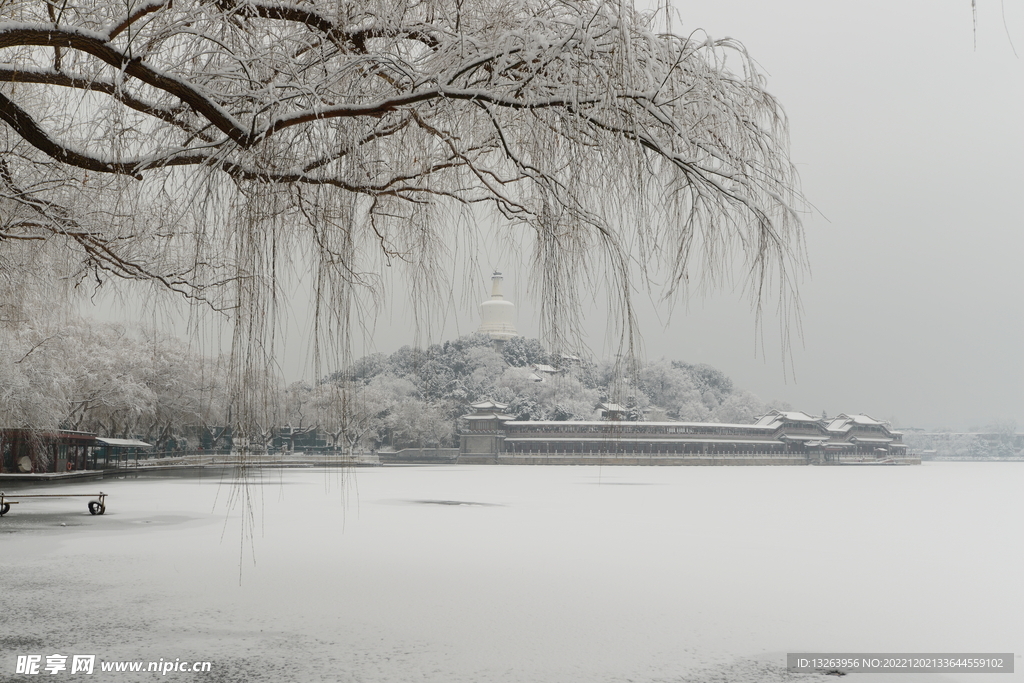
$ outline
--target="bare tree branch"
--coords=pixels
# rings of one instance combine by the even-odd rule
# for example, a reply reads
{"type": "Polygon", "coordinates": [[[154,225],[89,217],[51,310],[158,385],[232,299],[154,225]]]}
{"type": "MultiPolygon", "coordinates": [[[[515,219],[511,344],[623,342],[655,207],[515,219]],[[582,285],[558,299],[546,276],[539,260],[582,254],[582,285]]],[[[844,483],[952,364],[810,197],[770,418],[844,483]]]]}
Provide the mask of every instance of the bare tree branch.
{"type": "Polygon", "coordinates": [[[65,254],[67,271],[150,282],[229,312],[234,327],[231,386],[237,389],[231,417],[241,431],[270,422],[254,389],[269,381],[283,276],[292,265],[315,275],[316,333],[335,338],[315,341],[342,357],[366,301],[380,301],[387,268],[402,267],[421,292],[447,293],[457,257],[473,262],[473,227],[479,220],[495,220],[525,236],[546,333],[555,346],[571,344],[583,302],[601,286],[615,297],[609,304],[625,354],[637,348],[633,289],[660,287],[670,298],[741,279],[757,315],[772,298],[780,303],[784,341],[799,309],[797,286],[804,264],[797,178],[788,157],[787,120],[741,44],[696,34],[680,35],[619,0],[424,0],[418,3],[237,0],[148,0],[116,7],[70,0],[65,12],[34,0],[11,0],[0,28],[0,159],[4,160],[0,197],[0,268],[30,253],[65,254]]]}

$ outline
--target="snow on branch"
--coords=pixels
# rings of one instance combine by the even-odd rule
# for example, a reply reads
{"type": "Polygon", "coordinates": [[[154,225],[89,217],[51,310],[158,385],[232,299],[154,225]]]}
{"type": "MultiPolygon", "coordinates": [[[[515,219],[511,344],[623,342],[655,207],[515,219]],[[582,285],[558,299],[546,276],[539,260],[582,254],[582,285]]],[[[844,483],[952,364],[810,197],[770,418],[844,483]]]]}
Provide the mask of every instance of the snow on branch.
{"type": "Polygon", "coordinates": [[[60,16],[50,16],[43,3],[11,0],[0,30],[0,150],[13,181],[70,212],[84,233],[108,237],[108,263],[139,263],[144,269],[112,271],[117,276],[190,286],[221,310],[237,312],[237,343],[257,354],[267,346],[283,262],[295,254],[308,254],[317,284],[315,307],[327,317],[316,328],[347,334],[360,311],[358,291],[385,267],[403,266],[422,291],[447,292],[456,240],[453,225],[479,220],[478,206],[533,240],[532,264],[548,342],[566,341],[586,297],[601,284],[618,297],[609,305],[627,351],[635,347],[634,289],[661,286],[669,296],[743,279],[756,311],[774,297],[786,317],[798,311],[797,282],[804,265],[796,175],[789,160],[786,116],[740,43],[694,34],[679,36],[622,0],[429,0],[401,4],[390,0],[277,2],[270,0],[146,0],[119,7],[69,0],[60,16]]]}

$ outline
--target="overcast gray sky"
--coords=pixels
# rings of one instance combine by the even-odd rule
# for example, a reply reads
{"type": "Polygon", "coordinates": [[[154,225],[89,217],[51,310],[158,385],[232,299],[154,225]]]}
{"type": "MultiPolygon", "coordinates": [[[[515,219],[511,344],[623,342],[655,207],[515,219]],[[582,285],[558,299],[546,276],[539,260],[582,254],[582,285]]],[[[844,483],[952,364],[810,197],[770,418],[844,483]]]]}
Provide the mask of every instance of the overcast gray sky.
{"type": "MultiPolygon", "coordinates": [[[[804,194],[817,210],[804,219],[812,273],[803,281],[803,337],[793,348],[793,378],[783,368],[775,320],[766,318],[764,354],[757,347],[750,307],[736,292],[690,302],[689,311],[677,309],[668,323],[666,307],[646,304],[642,316],[646,355],[710,363],[765,400],[781,399],[809,412],[864,412],[908,426],[967,428],[1009,418],[1024,426],[1024,132],[1024,63],[1012,50],[1024,56],[1024,2],[1008,0],[1003,8],[998,0],[979,0],[976,37],[969,0],[940,3],[916,0],[833,3],[816,0],[675,0],[686,32],[701,27],[713,37],[735,37],[744,43],[767,75],[769,90],[781,100],[790,118],[793,160],[800,171],[804,194]]],[[[508,288],[519,306],[519,331],[536,335],[536,307],[525,296],[525,273],[493,253],[493,264],[508,272],[508,288]]],[[[388,351],[413,339],[403,326],[383,321],[374,340],[379,350],[388,351]]],[[[476,311],[455,313],[442,337],[473,330],[476,311]]],[[[591,348],[603,353],[604,318],[596,312],[589,327],[591,348]]],[[[485,297],[487,284],[481,277],[478,298],[485,297]]]]}
{"type": "Polygon", "coordinates": [[[808,411],[862,411],[909,426],[965,428],[1009,418],[1024,426],[1024,157],[1024,62],[1013,54],[1024,56],[1024,2],[979,0],[976,36],[969,0],[940,3],[917,0],[834,3],[805,0],[719,0],[715,2],[677,2],[686,26],[741,39],[768,75],[769,89],[781,100],[790,117],[793,159],[800,171],[805,195],[821,213],[806,217],[806,232],[812,275],[803,283],[804,340],[793,350],[796,380],[785,383],[777,351],[755,360],[749,316],[744,308],[718,298],[675,318],[666,333],[648,335],[648,354],[681,356],[722,367],[739,384],[767,399],[778,397],[808,411]]]}
{"type": "MultiPolygon", "coordinates": [[[[791,369],[784,368],[775,318],[766,317],[763,352],[757,344],[752,311],[738,293],[724,293],[677,308],[669,322],[666,306],[644,301],[641,310],[646,355],[713,364],[764,400],[780,399],[808,412],[863,412],[907,426],[965,429],[1011,419],[1024,428],[1024,226],[1024,59],[1024,34],[1024,1],[979,0],[975,35],[970,0],[863,0],[852,4],[814,0],[675,0],[684,33],[701,28],[713,36],[741,39],[767,76],[769,90],[781,100],[790,118],[793,160],[800,172],[804,194],[817,210],[804,218],[811,273],[803,282],[803,336],[794,343],[791,369]]],[[[416,334],[408,322],[408,307],[397,302],[385,312],[363,350],[392,351],[405,344],[441,341],[476,329],[476,307],[457,304],[484,299],[490,289],[483,272],[469,287],[456,289],[444,325],[416,334]]],[[[527,297],[527,276],[515,259],[494,248],[481,259],[481,272],[497,266],[507,273],[507,292],[518,305],[518,329],[529,337],[537,334],[536,305],[527,297]]],[[[299,314],[283,367],[292,380],[308,369],[299,314]]],[[[588,344],[597,355],[615,353],[605,342],[605,323],[600,302],[587,318],[588,344]]]]}
{"type": "Polygon", "coordinates": [[[969,0],[938,3],[921,0],[838,2],[719,0],[715,2],[678,2],[683,18],[715,35],[740,38],[768,74],[770,90],[782,101],[790,117],[793,159],[800,171],[805,195],[821,213],[806,217],[806,231],[812,276],[803,283],[804,341],[794,351],[796,380],[784,385],[778,355],[769,352],[764,362],[753,359],[749,321],[743,308],[716,299],[703,309],[675,319],[666,334],[649,337],[648,353],[670,353],[672,336],[685,338],[680,355],[717,365],[764,399],[779,397],[809,411],[862,411],[909,426],[963,428],[1009,418],[1024,426],[1024,164],[1024,63],[1012,50],[1024,57],[1024,2],[978,0],[977,49],[969,0]]]}
{"type": "MultiPolygon", "coordinates": [[[[979,0],[976,36],[969,0],[940,3],[918,0],[830,3],[817,0],[676,0],[685,31],[702,28],[712,36],[741,39],[767,75],[769,89],[781,100],[791,120],[792,157],[800,172],[804,193],[817,210],[804,219],[812,273],[803,281],[803,337],[793,348],[792,375],[784,370],[775,319],[765,318],[764,351],[758,349],[750,307],[736,292],[694,301],[668,319],[666,307],[646,303],[642,315],[646,355],[710,363],[765,400],[778,399],[810,412],[865,412],[904,426],[968,428],[1010,418],[1024,427],[1024,165],[1024,63],[1012,50],[1024,55],[1024,2],[979,0]]],[[[507,271],[509,293],[517,299],[520,333],[536,335],[536,307],[526,296],[525,273],[493,253],[489,264],[507,271]]],[[[413,340],[400,312],[380,324],[373,340],[380,351],[389,351],[413,340]]],[[[439,338],[473,330],[476,311],[455,311],[439,338]]],[[[603,344],[605,327],[599,308],[592,312],[589,343],[597,354],[613,352],[603,344]]],[[[487,283],[481,276],[477,298],[485,297],[487,283]]]]}

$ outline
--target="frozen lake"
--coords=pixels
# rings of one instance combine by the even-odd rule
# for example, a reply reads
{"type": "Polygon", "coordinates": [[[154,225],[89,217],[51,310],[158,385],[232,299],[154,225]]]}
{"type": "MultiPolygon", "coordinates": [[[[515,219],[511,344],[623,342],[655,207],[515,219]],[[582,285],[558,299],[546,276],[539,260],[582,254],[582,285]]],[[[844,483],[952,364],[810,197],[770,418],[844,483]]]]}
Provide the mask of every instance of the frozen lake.
{"type": "MultiPolygon", "coordinates": [[[[213,662],[210,673],[167,673],[176,681],[611,682],[837,680],[830,676],[786,674],[785,652],[1017,652],[1016,675],[913,675],[851,674],[845,681],[1024,681],[1019,654],[1024,653],[1024,463],[927,463],[919,467],[522,467],[468,466],[361,469],[357,471],[270,470],[244,488],[215,477],[110,479],[31,490],[108,493],[107,515],[91,517],[82,498],[20,503],[0,523],[0,681],[37,679],[14,674],[17,654],[96,654],[99,660],[200,660],[213,662]]],[[[153,680],[155,674],[97,673],[91,676],[60,674],[49,680],[153,680]]]]}

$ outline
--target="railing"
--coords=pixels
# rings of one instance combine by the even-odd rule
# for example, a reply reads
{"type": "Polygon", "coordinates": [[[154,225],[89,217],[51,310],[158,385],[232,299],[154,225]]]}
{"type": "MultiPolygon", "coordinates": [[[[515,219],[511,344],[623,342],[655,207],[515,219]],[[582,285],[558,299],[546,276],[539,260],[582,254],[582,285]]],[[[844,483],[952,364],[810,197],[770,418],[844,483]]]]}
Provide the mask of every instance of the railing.
{"type": "Polygon", "coordinates": [[[109,454],[104,458],[97,459],[96,464],[99,469],[117,469],[136,468],[155,460],[186,460],[193,461],[199,459],[203,460],[203,464],[215,464],[218,458],[224,461],[230,454],[230,449],[189,449],[191,450],[157,451],[143,451],[128,453],[109,454]]]}
{"type": "Polygon", "coordinates": [[[733,458],[738,459],[751,459],[760,458],[812,460],[817,458],[814,454],[795,452],[724,452],[716,451],[683,453],[661,452],[563,451],[507,451],[500,454],[496,457],[563,459],[569,458],[590,459],[628,459],[635,460],[646,459],[650,460],[667,459],[690,459],[695,460],[712,458],[717,459],[733,458]]]}
{"type": "Polygon", "coordinates": [[[221,449],[214,451],[207,449],[197,450],[177,451],[169,453],[153,453],[150,458],[142,457],[137,461],[133,460],[112,461],[103,468],[117,470],[144,469],[148,467],[168,466],[172,467],[177,466],[193,467],[198,466],[234,466],[243,462],[254,465],[266,464],[297,465],[321,464],[331,466],[348,463],[361,464],[372,464],[376,459],[376,453],[362,450],[350,453],[345,449],[324,449],[291,451],[271,450],[263,452],[252,451],[241,453],[237,450],[221,449]]]}
{"type": "Polygon", "coordinates": [[[423,448],[408,448],[395,451],[378,451],[377,455],[381,462],[408,462],[413,463],[419,461],[455,461],[461,452],[459,448],[447,448],[425,447],[423,448]]]}

